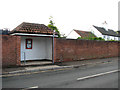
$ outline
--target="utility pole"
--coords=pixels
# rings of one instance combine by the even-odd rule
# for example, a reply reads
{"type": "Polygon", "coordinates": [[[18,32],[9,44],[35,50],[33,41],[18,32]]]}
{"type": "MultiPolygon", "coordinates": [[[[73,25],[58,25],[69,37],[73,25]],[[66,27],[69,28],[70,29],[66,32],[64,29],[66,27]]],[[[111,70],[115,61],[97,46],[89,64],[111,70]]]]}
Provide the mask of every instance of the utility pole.
{"type": "Polygon", "coordinates": [[[52,53],[52,57],[53,61],[52,59],[53,62],[52,62],[54,65],[54,40],[55,30],[53,30],[53,43],[52,47],[53,45],[52,49],[53,55],[52,53]]]}

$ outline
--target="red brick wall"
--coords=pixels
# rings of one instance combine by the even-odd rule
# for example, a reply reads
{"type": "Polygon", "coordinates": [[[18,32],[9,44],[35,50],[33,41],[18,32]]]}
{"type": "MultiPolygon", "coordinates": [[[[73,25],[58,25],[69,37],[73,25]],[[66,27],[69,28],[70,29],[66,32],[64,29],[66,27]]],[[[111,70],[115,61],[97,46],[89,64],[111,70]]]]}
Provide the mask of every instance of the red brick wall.
{"type": "MultiPolygon", "coordinates": [[[[120,41],[119,43],[117,42],[112,42],[98,41],[82,40],[77,40],[57,38],[55,38],[54,51],[54,56],[55,62],[63,61],[67,61],[82,60],[87,59],[100,58],[111,57],[118,56],[118,54],[120,51],[120,49],[118,52],[118,46],[120,46],[120,41]]],[[[20,49],[21,41],[20,43],[21,39],[20,36],[14,36],[6,35],[2,35],[2,64],[3,66],[16,65],[20,65],[20,49]]]]}
{"type": "Polygon", "coordinates": [[[100,58],[111,57],[118,56],[118,42],[106,41],[107,42],[103,41],[99,41],[87,40],[77,40],[69,39],[55,38],[55,42],[54,55],[55,62],[64,61],[69,61],[80,60],[89,59],[100,58]]]}
{"type": "Polygon", "coordinates": [[[18,36],[2,35],[2,66],[16,65],[20,65],[20,37],[18,36]]]}

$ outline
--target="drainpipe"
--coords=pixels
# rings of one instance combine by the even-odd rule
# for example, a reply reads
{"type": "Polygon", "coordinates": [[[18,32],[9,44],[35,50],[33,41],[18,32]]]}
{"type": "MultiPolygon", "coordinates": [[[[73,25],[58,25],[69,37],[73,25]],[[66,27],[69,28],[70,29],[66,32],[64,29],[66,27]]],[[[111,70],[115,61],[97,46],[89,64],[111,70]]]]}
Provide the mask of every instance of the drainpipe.
{"type": "Polygon", "coordinates": [[[53,45],[52,52],[53,52],[52,56],[53,54],[52,58],[53,60],[52,59],[53,62],[52,63],[54,64],[54,38],[55,30],[53,30],[53,45]]]}
{"type": "Polygon", "coordinates": [[[25,54],[25,53],[24,51],[24,66],[26,63],[25,57],[26,59],[25,54]]]}

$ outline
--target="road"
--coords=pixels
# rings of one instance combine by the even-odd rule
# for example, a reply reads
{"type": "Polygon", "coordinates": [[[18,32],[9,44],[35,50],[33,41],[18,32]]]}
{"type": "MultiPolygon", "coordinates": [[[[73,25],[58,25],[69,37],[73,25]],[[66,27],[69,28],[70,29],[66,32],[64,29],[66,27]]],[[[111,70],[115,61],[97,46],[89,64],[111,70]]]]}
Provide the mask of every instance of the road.
{"type": "Polygon", "coordinates": [[[53,71],[41,72],[34,74],[22,75],[16,76],[4,77],[2,78],[3,88],[118,88],[118,71],[112,72],[110,71],[118,70],[118,63],[115,59],[115,61],[106,63],[96,64],[85,66],[80,67],[78,68],[74,68],[61,70],[53,71]],[[98,75],[99,76],[90,77],[94,75],[98,75]],[[109,72],[111,73],[106,73],[109,72]],[[89,78],[84,78],[87,77],[89,78]],[[81,78],[83,79],[80,79],[81,78]],[[78,80],[79,79],[81,80],[78,80]]]}

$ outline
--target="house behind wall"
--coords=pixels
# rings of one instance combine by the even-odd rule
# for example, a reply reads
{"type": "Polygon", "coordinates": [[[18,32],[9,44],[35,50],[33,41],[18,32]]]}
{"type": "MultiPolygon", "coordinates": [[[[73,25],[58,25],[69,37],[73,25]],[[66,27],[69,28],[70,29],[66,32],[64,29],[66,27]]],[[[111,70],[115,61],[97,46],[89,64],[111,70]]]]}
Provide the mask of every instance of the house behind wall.
{"type": "Polygon", "coordinates": [[[119,40],[119,36],[120,37],[117,33],[116,31],[115,33],[115,31],[111,29],[107,29],[103,27],[94,26],[94,24],[92,28],[91,27],[92,33],[93,33],[98,37],[100,37],[106,40],[119,40]]]}

